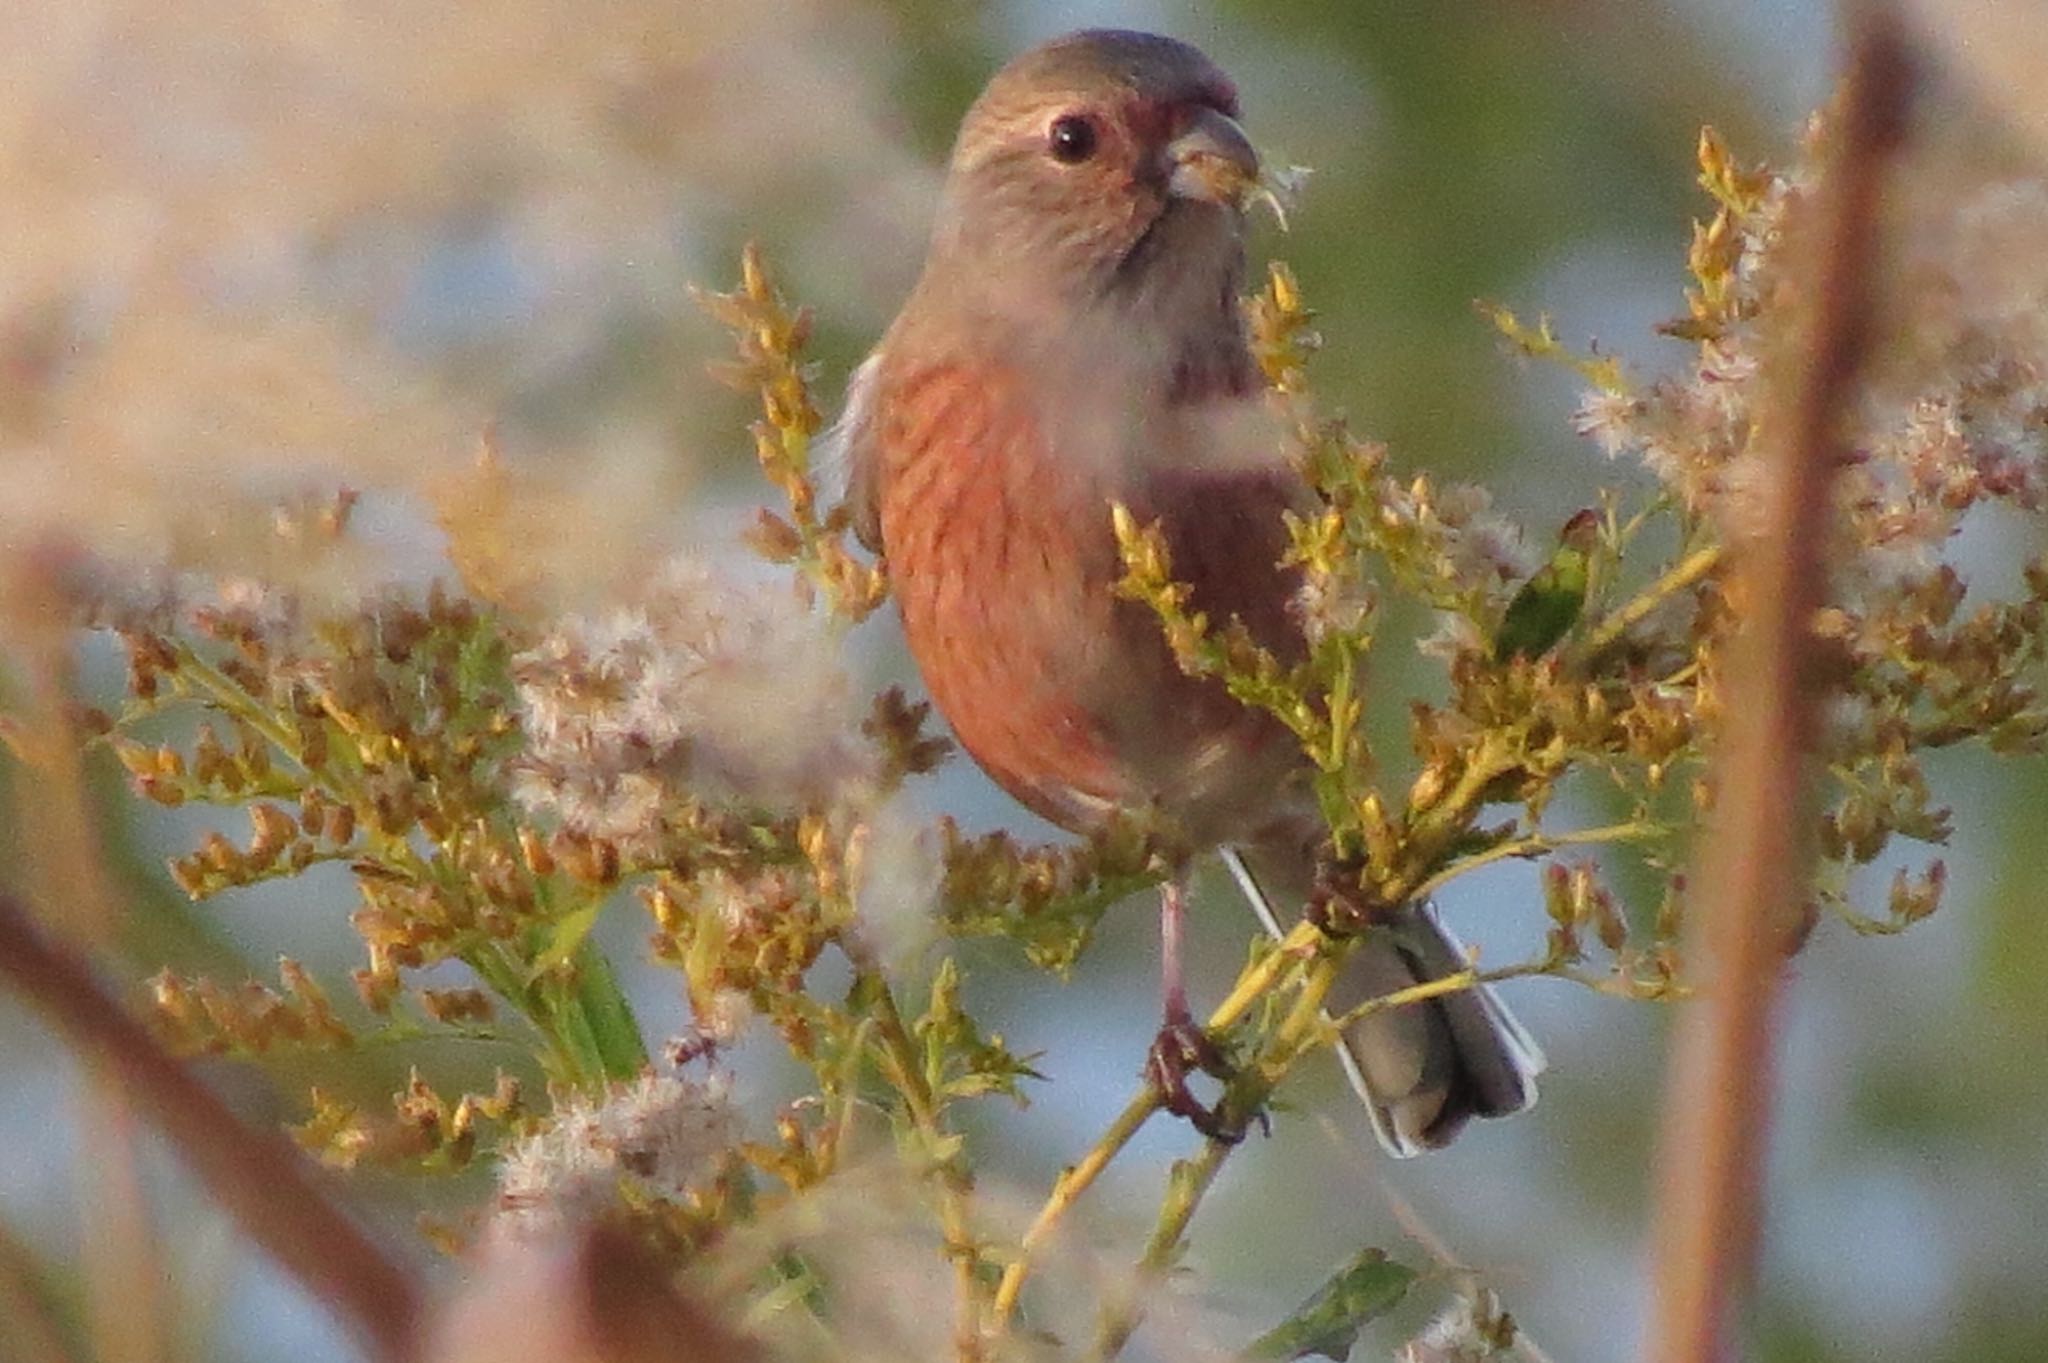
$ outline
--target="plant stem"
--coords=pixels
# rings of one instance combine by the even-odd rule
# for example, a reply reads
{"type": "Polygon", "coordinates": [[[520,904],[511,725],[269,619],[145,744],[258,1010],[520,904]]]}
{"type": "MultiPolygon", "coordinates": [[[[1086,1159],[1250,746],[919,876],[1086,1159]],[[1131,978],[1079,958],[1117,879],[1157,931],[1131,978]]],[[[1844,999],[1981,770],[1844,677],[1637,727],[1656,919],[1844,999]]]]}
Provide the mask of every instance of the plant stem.
{"type": "Polygon", "coordinates": [[[1727,554],[1723,545],[1711,544],[1694,550],[1632,598],[1611,612],[1588,632],[1581,647],[1582,656],[1589,660],[1596,659],[1620,641],[1627,632],[1650,615],[1672,597],[1703,580],[1720,566],[1727,554]]]}
{"type": "MultiPolygon", "coordinates": [[[[1542,972],[1536,963],[1483,974],[1469,969],[1367,1001],[1330,1024],[1322,1019],[1323,1002],[1349,953],[1337,953],[1317,962],[1285,1019],[1254,1062],[1233,1080],[1228,1098],[1234,1110],[1255,1111],[1293,1069],[1294,1065],[1329,1037],[1368,1015],[1467,989],[1486,981],[1542,972]]],[[[1104,1310],[1091,1357],[1104,1361],[1118,1354],[1144,1317],[1144,1296],[1176,1258],[1186,1230],[1235,1145],[1211,1139],[1195,1160],[1176,1164],[1153,1231],[1137,1270],[1132,1288],[1104,1310]]]]}
{"type": "Polygon", "coordinates": [[[298,735],[255,699],[247,690],[208,660],[196,648],[172,636],[168,641],[177,658],[176,675],[189,682],[195,678],[221,710],[246,722],[267,740],[278,753],[308,775],[312,774],[300,750],[298,735]]]}
{"type": "Polygon", "coordinates": [[[379,1360],[405,1359],[423,1304],[416,1283],[323,1194],[302,1156],[278,1134],[245,1127],[212,1092],[160,1049],[144,1029],[96,981],[83,961],[39,931],[24,906],[0,893],[0,975],[79,1051],[118,1075],[124,1091],[179,1153],[199,1181],[250,1237],[355,1329],[379,1360]]]}
{"type": "Polygon", "coordinates": [[[9,1339],[19,1363],[81,1363],[82,1359],[56,1306],[55,1297],[35,1253],[0,1222],[0,1317],[9,1322],[9,1339]]]}
{"type": "MultiPolygon", "coordinates": [[[[1150,1084],[1134,1096],[1082,1158],[1061,1173],[1001,1278],[991,1312],[992,1325],[1000,1331],[1012,1323],[1034,1257],[1078,1201],[1160,1105],[1161,1095],[1150,1084]]],[[[1233,987],[1207,1019],[1206,1030],[1213,1035],[1235,1024],[1295,967],[1329,951],[1334,942],[1317,923],[1304,918],[1270,950],[1243,969],[1233,987]]],[[[1482,751],[1469,763],[1459,782],[1430,809],[1432,830],[1455,828],[1470,817],[1499,768],[1482,751]]],[[[1413,870],[1406,872],[1395,887],[1400,903],[1414,896],[1427,881],[1413,870]]],[[[1319,972],[1323,991],[1341,964],[1342,952],[1323,958],[1311,976],[1311,991],[1319,972]]],[[[1419,986],[1421,999],[1462,986],[1455,984],[1419,986]]],[[[1275,1085],[1306,1046],[1298,1045],[1271,1079],[1275,1085]]],[[[1432,853],[1420,852],[1410,860],[1425,865],[1432,853]]],[[[1190,1217],[1201,1199],[1198,1193],[1186,1209],[1190,1217]]],[[[1253,1110],[1257,1103],[1239,1104],[1244,1112],[1253,1110]]],[[[1306,1015],[1314,1020],[1317,1007],[1310,1006],[1306,1015]]],[[[1279,1035],[1290,1035],[1284,1025],[1279,1035]]],[[[1422,839],[1433,847],[1435,839],[1422,839]]]]}
{"type": "MultiPolygon", "coordinates": [[[[1021,1242],[1018,1254],[1004,1270],[992,1308],[992,1322],[997,1329],[1006,1328],[1014,1316],[1033,1258],[1082,1196],[1162,1104],[1162,1094],[1149,1083],[1133,1097],[1081,1159],[1062,1171],[1021,1242]]],[[[1329,940],[1318,926],[1305,920],[1258,960],[1245,967],[1229,995],[1208,1017],[1205,1030],[1213,1034],[1234,1024],[1296,964],[1329,940]]]]}
{"type": "Polygon", "coordinates": [[[1005,1268],[990,1310],[995,1328],[1005,1328],[1013,1316],[1034,1256],[1080,1197],[1160,1106],[1160,1094],[1149,1084],[1130,1101],[1082,1158],[1062,1171],[1020,1243],[1017,1255],[1005,1268]]]}
{"type": "Polygon", "coordinates": [[[1659,1151],[1654,1321],[1644,1357],[1666,1363],[1719,1363],[1734,1356],[1735,1315],[1753,1265],[1773,1065],[1771,1029],[1787,929],[1810,890],[1811,847],[1807,758],[1814,744],[1824,690],[1811,621],[1823,602],[1835,472],[1849,460],[1842,428],[1873,332],[1878,203],[1887,161],[1902,139],[1914,65],[1902,25],[1890,10],[1872,2],[1851,10],[1852,63],[1833,159],[1819,199],[1811,313],[1801,348],[1792,405],[1767,424],[1760,534],[1746,543],[1739,581],[1748,617],[1730,656],[1726,692],[1744,701],[1731,707],[1719,747],[1716,821],[1702,854],[1693,946],[1707,987],[1702,1005],[1684,1015],[1674,1043],[1659,1151]]]}
{"type": "Polygon", "coordinates": [[[1452,880],[1482,866],[1507,859],[1538,857],[1568,846],[1650,841],[1669,835],[1668,826],[1644,820],[1634,820],[1599,827],[1555,833],[1532,833],[1523,837],[1510,839],[1457,860],[1421,881],[1413,895],[1422,899],[1452,880]]]}
{"type": "MultiPolygon", "coordinates": [[[[1210,1138],[1196,1159],[1175,1163],[1154,1229],[1128,1288],[1103,1309],[1090,1358],[1107,1361],[1119,1353],[1144,1318],[1146,1297],[1179,1255],[1188,1226],[1236,1144],[1210,1138]]],[[[1230,1080],[1221,1105],[1237,1115],[1256,1112],[1297,1061],[1315,1046],[1321,1031],[1322,1006],[1347,953],[1341,951],[1317,960],[1282,1023],[1261,1049],[1261,1055],[1230,1080]]]]}
{"type": "Polygon", "coordinates": [[[1169,1179],[1169,1189],[1133,1283],[1103,1313],[1089,1357],[1102,1363],[1117,1356],[1143,1319],[1142,1298],[1174,1261],[1189,1223],[1234,1146],[1211,1139],[1193,1160],[1176,1162],[1169,1179]]]}
{"type": "MultiPolygon", "coordinates": [[[[586,941],[580,944],[574,959],[574,988],[543,982],[528,986],[524,963],[511,961],[492,943],[461,955],[491,987],[547,1037],[563,1076],[588,1093],[600,1091],[608,1080],[630,1079],[648,1064],[643,1037],[607,959],[586,941]]],[[[193,648],[177,643],[179,673],[202,690],[223,711],[251,725],[284,758],[343,802],[360,806],[365,800],[355,779],[331,763],[317,773],[305,764],[296,734],[244,688],[193,648]]],[[[384,853],[458,896],[466,891],[444,857],[423,858],[405,838],[388,838],[384,853]]]]}
{"type": "MultiPolygon", "coordinates": [[[[124,911],[108,875],[82,763],[83,741],[69,704],[76,691],[71,658],[70,609],[47,564],[30,555],[6,584],[25,668],[27,718],[34,734],[26,749],[35,779],[12,782],[12,802],[30,890],[64,911],[49,926],[68,934],[66,945],[87,952],[113,947],[123,926],[124,911]]],[[[86,1346],[99,1363],[164,1363],[172,1354],[163,1242],[144,1176],[135,1101],[115,1071],[86,1055],[85,1080],[73,1115],[76,1139],[86,1346]]]]}
{"type": "Polygon", "coordinates": [[[1332,1035],[1340,1034],[1367,1016],[1393,1008],[1417,1003],[1475,987],[1481,983],[1503,978],[1515,978],[1541,971],[1525,966],[1483,973],[1470,968],[1413,985],[1401,990],[1365,1001],[1330,1022],[1329,1028],[1332,1035]]]}
{"type": "Polygon", "coordinates": [[[1211,1014],[1205,1026],[1212,1033],[1236,1023],[1258,999],[1273,988],[1288,969],[1324,949],[1331,939],[1316,923],[1305,919],[1298,923],[1271,949],[1244,969],[1231,990],[1211,1014]]]}
{"type": "MultiPolygon", "coordinates": [[[[973,1178],[952,1155],[935,1156],[938,1209],[942,1234],[955,1277],[954,1351],[961,1363],[974,1363],[985,1356],[980,1249],[973,1235],[971,1205],[973,1178]]],[[[949,1138],[917,1048],[905,1024],[891,990],[878,970],[869,964],[857,966],[856,992],[869,1001],[893,1085],[904,1100],[909,1117],[929,1151],[937,1152],[949,1138]]]]}
{"type": "Polygon", "coordinates": [[[602,1069],[587,1062],[585,1054],[552,1016],[539,994],[539,986],[529,986],[524,979],[524,971],[505,946],[487,939],[460,957],[494,993],[505,999],[536,1030],[543,1046],[538,1058],[549,1077],[586,1093],[596,1093],[602,1086],[602,1069]]]}

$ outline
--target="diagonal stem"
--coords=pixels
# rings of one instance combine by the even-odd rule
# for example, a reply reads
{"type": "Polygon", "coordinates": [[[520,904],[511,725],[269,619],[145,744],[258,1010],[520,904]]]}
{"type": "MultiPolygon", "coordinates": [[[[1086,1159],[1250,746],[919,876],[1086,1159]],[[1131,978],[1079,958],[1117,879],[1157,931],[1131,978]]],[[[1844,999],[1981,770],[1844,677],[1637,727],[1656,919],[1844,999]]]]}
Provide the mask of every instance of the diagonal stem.
{"type": "MultiPolygon", "coordinates": [[[[996,1330],[1006,1329],[1013,1319],[1033,1260],[1081,1198],[1154,1113],[1161,1109],[1164,1097],[1157,1085],[1148,1082],[1129,1102],[1086,1153],[1057,1177],[1052,1191],[1022,1238],[1017,1256],[1008,1264],[999,1282],[990,1316],[996,1330]]],[[[1320,928],[1304,919],[1272,950],[1244,969],[1231,993],[1211,1014],[1205,1026],[1212,1035],[1236,1023],[1257,1000],[1276,985],[1288,968],[1326,939],[1320,928]]]]}
{"type": "Polygon", "coordinates": [[[1723,545],[1711,544],[1694,550],[1629,600],[1615,609],[1589,630],[1580,651],[1587,660],[1597,659],[1626,635],[1629,630],[1649,617],[1668,600],[1708,577],[1725,562],[1726,551],[1723,545]]]}
{"type": "Polygon", "coordinates": [[[408,1358],[423,1302],[412,1279],[331,1202],[312,1177],[305,1159],[277,1133],[248,1128],[186,1068],[170,1057],[93,977],[83,960],[39,931],[25,906],[0,892],[0,977],[38,1010],[68,1042],[118,1077],[125,1093],[176,1149],[200,1182],[246,1233],[321,1300],[329,1304],[384,1361],[408,1358]]]}
{"type": "Polygon", "coordinates": [[[1792,408],[1769,426],[1761,531],[1738,566],[1749,616],[1736,638],[1725,689],[1747,703],[1731,707],[1718,755],[1717,820],[1701,856],[1701,897],[1694,942],[1708,983],[1703,1003],[1683,1017],[1672,1055],[1658,1166],[1656,1316],[1644,1357],[1664,1363],[1718,1363],[1736,1356],[1733,1320],[1753,1264],[1772,1076],[1771,1028],[1788,925],[1810,891],[1807,755],[1813,748],[1823,693],[1811,622],[1822,601],[1835,470],[1847,460],[1841,428],[1872,333],[1877,214],[1886,162],[1901,140],[1913,73],[1902,26],[1890,11],[1871,3],[1853,13],[1851,76],[1835,156],[1821,199],[1814,299],[1792,408]]]}
{"type": "MultiPolygon", "coordinates": [[[[1127,1105],[1085,1155],[1060,1175],[999,1282],[991,1312],[991,1327],[1000,1332],[1011,1325],[1033,1260],[1081,1197],[1165,1100],[1157,1084],[1148,1083],[1127,1105]]],[[[1269,951],[1244,968],[1228,995],[1209,1016],[1205,1029],[1213,1036],[1234,1025],[1303,961],[1328,953],[1337,945],[1316,921],[1304,917],[1269,951]]],[[[1482,803],[1486,786],[1500,770],[1492,754],[1479,753],[1453,788],[1425,810],[1411,863],[1391,888],[1391,897],[1400,901],[1414,896],[1426,877],[1425,871],[1449,837],[1482,803]]],[[[1322,973],[1324,990],[1342,962],[1341,949],[1318,962],[1310,974],[1322,973]]],[[[1250,1112],[1254,1106],[1237,1095],[1238,1111],[1250,1112]]],[[[1319,1008],[1311,1007],[1305,1016],[1319,1025],[1319,1008]]],[[[1200,1199],[1199,1193],[1186,1211],[1191,1216],[1200,1199]]]]}
{"type": "Polygon", "coordinates": [[[6,1319],[10,1331],[9,1340],[20,1363],[82,1363],[83,1356],[74,1346],[35,1253],[4,1224],[0,1222],[0,1319],[6,1319]]]}
{"type": "MultiPolygon", "coordinates": [[[[975,1363],[985,1355],[982,1315],[983,1283],[980,1271],[981,1252],[974,1234],[971,1200],[974,1179],[956,1160],[942,1157],[934,1171],[940,1227],[955,1278],[954,1346],[958,1363],[975,1363]]],[[[907,1114],[929,1152],[938,1150],[949,1138],[939,1103],[927,1081],[922,1060],[889,987],[879,970],[863,964],[859,968],[857,991],[871,1002],[877,1037],[891,1082],[904,1100],[907,1114]]]]}

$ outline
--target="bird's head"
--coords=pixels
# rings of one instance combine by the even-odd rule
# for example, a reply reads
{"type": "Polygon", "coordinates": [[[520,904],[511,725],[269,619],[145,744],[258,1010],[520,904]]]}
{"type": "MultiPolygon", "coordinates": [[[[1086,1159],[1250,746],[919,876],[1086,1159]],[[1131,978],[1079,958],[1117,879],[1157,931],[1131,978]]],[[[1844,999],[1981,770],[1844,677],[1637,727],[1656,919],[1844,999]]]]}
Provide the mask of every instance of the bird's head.
{"type": "Polygon", "coordinates": [[[953,287],[994,286],[1009,295],[1072,305],[1188,292],[1208,300],[1233,294],[1242,269],[1242,208],[1259,179],[1259,159],[1237,122],[1236,88],[1214,63],[1186,43],[1145,33],[1091,29],[1055,40],[1021,55],[996,75],[965,116],[951,160],[931,261],[953,287]]]}

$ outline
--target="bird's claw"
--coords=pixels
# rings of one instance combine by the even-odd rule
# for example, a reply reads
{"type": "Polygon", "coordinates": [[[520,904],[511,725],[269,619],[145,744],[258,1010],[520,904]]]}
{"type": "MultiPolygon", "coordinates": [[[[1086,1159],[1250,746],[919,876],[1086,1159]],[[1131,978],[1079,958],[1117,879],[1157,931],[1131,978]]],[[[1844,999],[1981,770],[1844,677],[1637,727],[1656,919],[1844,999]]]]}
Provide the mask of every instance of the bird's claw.
{"type": "Polygon", "coordinates": [[[1198,1100],[1188,1086],[1189,1076],[1198,1072],[1227,1083],[1234,1072],[1224,1052],[1191,1018],[1168,1019],[1155,1038],[1146,1060],[1145,1077],[1160,1092],[1162,1105],[1167,1111],[1188,1121],[1201,1135],[1226,1144],[1236,1144],[1246,1136],[1246,1120],[1225,1115],[1223,1099],[1211,1106],[1198,1100]]]}

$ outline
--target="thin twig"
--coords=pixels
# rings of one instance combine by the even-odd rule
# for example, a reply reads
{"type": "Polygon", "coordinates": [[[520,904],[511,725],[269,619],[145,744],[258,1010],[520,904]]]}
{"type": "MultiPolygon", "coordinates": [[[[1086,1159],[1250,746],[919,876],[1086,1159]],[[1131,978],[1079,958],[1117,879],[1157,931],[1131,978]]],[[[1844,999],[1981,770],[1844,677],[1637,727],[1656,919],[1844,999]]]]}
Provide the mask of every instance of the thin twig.
{"type": "MultiPolygon", "coordinates": [[[[1277,945],[1245,968],[1227,996],[1206,1021],[1206,1030],[1213,1036],[1234,1025],[1298,965],[1323,955],[1303,985],[1309,1006],[1295,1008],[1307,1031],[1281,1028],[1267,1054],[1282,1057],[1259,1095],[1237,1094],[1238,1109],[1249,1114],[1309,1046],[1302,1038],[1320,1034],[1320,999],[1341,966],[1345,954],[1317,922],[1304,917],[1277,945]]],[[[1086,1154],[1061,1174],[1000,1281],[990,1317],[993,1328],[1001,1332],[1011,1325],[1033,1257],[1087,1190],[1161,1104],[1161,1094],[1149,1084],[1133,1098],[1086,1154]]],[[[1421,810],[1415,823],[1408,866],[1385,888],[1390,902],[1405,902],[1415,897],[1428,875],[1424,869],[1440,856],[1443,846],[1483,802],[1485,789],[1502,769],[1498,754],[1484,748],[1473,756],[1455,786],[1421,810]]],[[[1462,982],[1419,985],[1421,999],[1461,987],[1462,982]]],[[[1198,1191],[1184,1210],[1190,1218],[1202,1198],[1198,1191]]],[[[1412,1000],[1404,994],[1361,1010],[1412,1000]]],[[[1228,1149],[1213,1156],[1220,1163],[1228,1149]]],[[[1161,1208],[1166,1219],[1174,1208],[1161,1208]]]]}
{"type": "MultiPolygon", "coordinates": [[[[1013,1318],[1034,1256],[1094,1182],[1163,1103],[1158,1087],[1148,1084],[1134,1096],[1087,1152],[1058,1176],[1052,1191],[1027,1231],[1016,1258],[1006,1267],[996,1294],[992,1321],[997,1330],[1007,1329],[1013,1318]]],[[[1205,1029],[1213,1035],[1236,1023],[1264,994],[1276,986],[1288,968],[1318,951],[1328,938],[1315,923],[1304,919],[1277,945],[1243,970],[1229,995],[1208,1017],[1205,1029]]]]}
{"type": "MultiPolygon", "coordinates": [[[[1437,1272],[1450,1277],[1470,1300],[1489,1290],[1485,1275],[1452,1251],[1448,1239],[1433,1227],[1409,1198],[1403,1195],[1386,1175],[1387,1162],[1368,1157],[1351,1132],[1325,1114],[1319,1114],[1316,1125],[1326,1139],[1352,1169],[1356,1177],[1375,1188],[1404,1235],[1430,1258],[1437,1272]]],[[[1513,1350],[1529,1363],[1555,1363],[1549,1354],[1530,1335],[1518,1320],[1513,1331],[1513,1350]]]]}
{"type": "Polygon", "coordinates": [[[1668,600],[1706,578],[1721,565],[1725,556],[1724,546],[1711,544],[1693,551],[1626,602],[1611,612],[1588,631],[1581,650],[1586,659],[1595,659],[1621,640],[1629,630],[1652,614],[1668,600]]]}
{"type": "Polygon", "coordinates": [[[1414,898],[1426,898],[1450,881],[1488,864],[1516,858],[1537,858],[1565,847],[1650,841],[1669,836],[1672,830],[1668,826],[1645,820],[1632,820],[1615,824],[1551,833],[1537,832],[1504,841],[1450,863],[1421,882],[1415,893],[1414,898]]]}
{"type": "Polygon", "coordinates": [[[1125,1286],[1118,1298],[1103,1311],[1089,1358],[1097,1363],[1106,1363],[1118,1355],[1144,1318],[1143,1300],[1173,1263],[1192,1218],[1234,1145],[1210,1138],[1195,1159],[1176,1162],[1170,1176],[1169,1189],[1133,1280],[1125,1286]]]}
{"type": "MultiPolygon", "coordinates": [[[[984,1290],[980,1267],[981,1252],[973,1232],[972,1177],[950,1156],[940,1161],[935,1180],[941,1229],[955,1278],[954,1346],[958,1363],[975,1363],[985,1355],[982,1309],[984,1290]]],[[[925,1076],[922,1060],[887,983],[878,970],[861,967],[861,987],[873,998],[877,1032],[885,1060],[895,1072],[891,1080],[905,1101],[908,1115],[929,1149],[935,1151],[951,1137],[941,1118],[940,1107],[925,1076]]]]}
{"type": "Polygon", "coordinates": [[[0,976],[80,1052],[116,1075],[137,1108],[169,1140],[201,1183],[251,1238],[347,1321],[382,1360],[408,1358],[422,1305],[419,1291],[407,1274],[333,1204],[315,1182],[303,1156],[276,1134],[246,1126],[186,1068],[170,1058],[100,985],[80,958],[39,931],[24,905],[0,892],[0,976]]]}
{"type": "MultiPolygon", "coordinates": [[[[109,881],[82,767],[83,741],[75,723],[71,619],[58,556],[32,550],[11,565],[10,621],[26,664],[29,732],[26,750],[35,779],[18,782],[11,803],[24,837],[26,885],[65,910],[53,927],[87,951],[109,946],[121,927],[121,907],[109,881]]],[[[113,1075],[88,1059],[74,1114],[78,1150],[72,1173],[78,1184],[87,1342],[99,1363],[165,1363],[171,1353],[163,1248],[140,1166],[140,1132],[131,1101],[113,1075]]]]}
{"type": "Polygon", "coordinates": [[[1660,1149],[1655,1321],[1645,1357],[1664,1363],[1718,1363],[1733,1356],[1731,1321],[1752,1265],[1772,1072],[1771,1026],[1786,930],[1809,888],[1806,767],[1821,701],[1811,623],[1822,599],[1834,472],[1843,460],[1841,422],[1867,349],[1873,308],[1871,272],[1877,241],[1876,216],[1886,161],[1901,137],[1910,84],[1909,56],[1900,26],[1890,12],[1872,4],[1855,17],[1850,84],[1822,211],[1815,301],[1795,400],[1762,467],[1772,471],[1764,489],[1763,527],[1738,566],[1749,617],[1731,656],[1726,690],[1743,701],[1731,707],[1718,761],[1717,816],[1702,855],[1694,956],[1707,983],[1704,1001],[1682,1019],[1673,1054],[1660,1149]]]}
{"type": "Polygon", "coordinates": [[[6,1320],[9,1340],[18,1363],[77,1363],[80,1357],[54,1306],[48,1284],[34,1253],[4,1223],[0,1223],[0,1320],[6,1320]]]}
{"type": "MultiPolygon", "coordinates": [[[[1210,1137],[1196,1159],[1175,1163],[1152,1235],[1126,1289],[1105,1305],[1100,1314],[1092,1359],[1107,1363],[1120,1352],[1145,1317],[1148,1296],[1178,1259],[1188,1226],[1237,1143],[1210,1137]]],[[[1324,1030],[1324,1002],[1346,958],[1341,951],[1314,963],[1286,1016],[1254,1060],[1230,1079],[1219,1107],[1242,1118],[1259,1111],[1296,1062],[1313,1049],[1324,1030]]],[[[1386,1009],[1411,1001],[1415,991],[1407,989],[1373,1002],[1386,1009]]],[[[1358,1010],[1361,1014],[1375,1010],[1369,1005],[1358,1010]]]]}
{"type": "Polygon", "coordinates": [[[998,1329],[1005,1328],[1014,1315],[1032,1260],[1077,1201],[1114,1158],[1161,1105],[1159,1090],[1149,1085],[1129,1101],[1094,1145],[1074,1164],[1063,1170],[1021,1241],[1015,1258],[1005,1267],[992,1307],[992,1319],[998,1329]]]}
{"type": "MultiPolygon", "coordinates": [[[[1017,1254],[1003,1274],[993,1306],[993,1316],[998,1329],[1009,1324],[1034,1257],[1074,1205],[1161,1104],[1157,1089],[1148,1086],[1132,1099],[1082,1158],[1059,1175],[1047,1200],[1024,1235],[1017,1254]]],[[[1332,1035],[1370,1013],[1451,993],[1484,980],[1534,973],[1527,968],[1482,976],[1468,971],[1367,1001],[1346,1015],[1345,1021],[1328,1029],[1332,1035]]],[[[1210,1019],[1211,1032],[1232,1024],[1241,1011],[1232,1001],[1210,1019]]],[[[1249,968],[1246,975],[1270,983],[1278,973],[1249,968]]],[[[1181,1230],[1199,1203],[1199,1195],[1188,1202],[1179,1224],[1181,1230]]],[[[1262,962],[1287,959],[1284,947],[1269,954],[1262,962]]],[[[1294,935],[1306,935],[1300,928],[1294,935]]]]}

